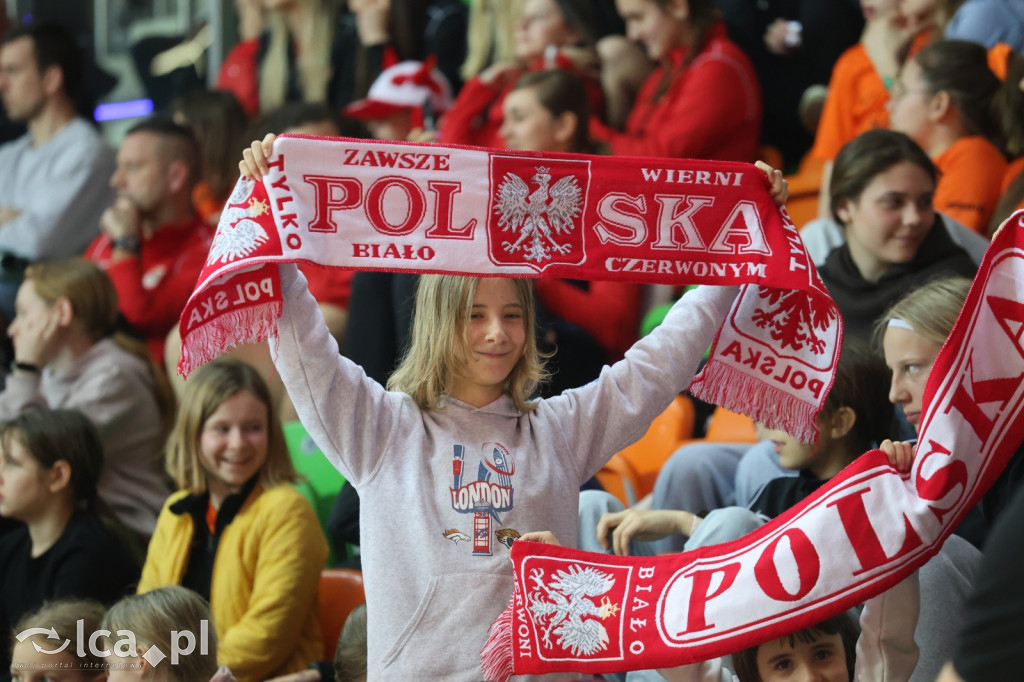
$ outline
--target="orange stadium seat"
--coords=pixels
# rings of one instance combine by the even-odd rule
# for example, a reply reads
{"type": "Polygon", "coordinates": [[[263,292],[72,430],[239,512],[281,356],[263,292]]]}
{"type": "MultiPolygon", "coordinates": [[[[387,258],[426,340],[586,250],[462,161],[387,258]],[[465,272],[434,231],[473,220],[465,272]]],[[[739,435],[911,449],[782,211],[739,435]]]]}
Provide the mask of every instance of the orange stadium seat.
{"type": "Polygon", "coordinates": [[[320,625],[324,648],[324,660],[333,660],[337,641],[349,613],[357,606],[365,601],[365,596],[361,570],[343,569],[325,569],[320,574],[318,605],[320,625]]]}
{"type": "Polygon", "coordinates": [[[663,464],[684,441],[692,436],[695,419],[695,411],[692,401],[684,395],[678,395],[665,411],[655,418],[647,432],[641,439],[619,452],[630,464],[635,473],[637,485],[635,491],[636,499],[641,499],[653,490],[655,480],[663,464]]]}

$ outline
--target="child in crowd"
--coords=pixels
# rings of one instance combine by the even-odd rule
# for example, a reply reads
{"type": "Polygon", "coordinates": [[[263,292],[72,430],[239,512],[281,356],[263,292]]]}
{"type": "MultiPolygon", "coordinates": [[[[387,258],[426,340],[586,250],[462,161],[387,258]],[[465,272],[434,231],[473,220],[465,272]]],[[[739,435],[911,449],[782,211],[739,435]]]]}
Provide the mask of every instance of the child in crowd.
{"type": "Polygon", "coordinates": [[[113,634],[105,636],[109,667],[107,682],[134,682],[142,680],[151,682],[235,682],[227,667],[217,666],[218,642],[208,602],[191,590],[177,586],[168,586],[143,594],[126,597],[112,606],[103,619],[101,629],[113,634]],[[160,667],[161,659],[146,658],[145,654],[153,648],[169,658],[175,650],[180,652],[177,658],[160,667]],[[119,643],[121,631],[132,632],[135,648],[119,643]]]}
{"type": "MultiPolygon", "coordinates": [[[[918,576],[914,573],[890,589],[867,601],[861,611],[858,624],[851,611],[846,611],[810,627],[732,654],[730,671],[724,658],[658,671],[668,682],[791,682],[795,680],[812,680],[824,682],[872,682],[908,680],[915,668],[919,653],[914,640],[914,630],[919,608],[918,576]]],[[[631,673],[626,680],[633,681],[631,673]]]]}
{"type": "Polygon", "coordinates": [[[365,601],[353,609],[346,620],[339,637],[333,662],[336,682],[365,682],[367,674],[367,615],[365,601]]]}
{"type": "MultiPolygon", "coordinates": [[[[535,343],[533,291],[529,280],[431,275],[420,276],[410,349],[385,389],[340,355],[296,267],[283,264],[280,281],[284,300],[274,361],[309,433],[361,495],[361,547],[367,594],[369,679],[480,680],[480,652],[489,625],[505,606],[513,583],[506,548],[520,532],[552,526],[575,541],[578,488],[617,451],[636,439],[695,373],[699,360],[736,296],[735,288],[704,287],[684,297],[659,330],[639,343],[595,382],[547,400],[529,400],[545,371],[535,343]],[[408,570],[398,570],[395,562],[407,562],[408,570]]],[[[256,181],[266,172],[273,142],[269,138],[245,151],[244,175],[256,181]]],[[[787,193],[780,173],[767,169],[776,201],[783,202],[787,193]]]]}
{"type": "Polygon", "coordinates": [[[588,492],[581,499],[581,549],[612,552],[621,555],[657,553],[643,543],[675,533],[689,536],[685,550],[737,538],[778,515],[816,490],[861,454],[873,448],[887,436],[892,420],[893,408],[887,397],[888,373],[884,363],[863,344],[847,338],[844,344],[835,379],[818,419],[819,437],[817,443],[804,443],[780,430],[768,431],[783,468],[799,471],[799,475],[776,478],[767,483],[750,508],[728,507],[711,511],[704,520],[689,510],[626,510],[604,513],[594,526],[593,521],[598,511],[622,508],[618,500],[606,493],[588,492]]]}
{"type": "Polygon", "coordinates": [[[168,499],[159,517],[137,590],[141,594],[169,585],[184,585],[209,600],[220,645],[219,661],[229,666],[240,681],[259,680],[304,669],[323,652],[317,616],[317,580],[327,558],[327,546],[312,507],[291,485],[297,480],[267,386],[254,368],[241,362],[221,360],[198,369],[186,382],[180,414],[167,444],[167,470],[180,489],[168,499]]]}
{"type": "Polygon", "coordinates": [[[6,668],[0,678],[12,682],[100,682],[106,679],[107,659],[103,657],[100,645],[90,646],[89,639],[99,629],[105,608],[98,602],[68,599],[48,603],[21,618],[12,628],[3,630],[10,638],[11,663],[8,677],[6,668]],[[18,635],[28,630],[37,631],[20,641],[18,635]],[[56,639],[47,633],[51,630],[56,633],[56,639]],[[79,633],[79,622],[83,625],[79,633]]]}
{"type": "Polygon", "coordinates": [[[78,411],[39,408],[0,425],[0,515],[24,522],[0,538],[0,632],[7,633],[19,618],[51,599],[74,597],[111,603],[129,591],[139,576],[138,552],[131,552],[135,539],[116,519],[99,497],[97,486],[104,458],[95,426],[78,411]]]}

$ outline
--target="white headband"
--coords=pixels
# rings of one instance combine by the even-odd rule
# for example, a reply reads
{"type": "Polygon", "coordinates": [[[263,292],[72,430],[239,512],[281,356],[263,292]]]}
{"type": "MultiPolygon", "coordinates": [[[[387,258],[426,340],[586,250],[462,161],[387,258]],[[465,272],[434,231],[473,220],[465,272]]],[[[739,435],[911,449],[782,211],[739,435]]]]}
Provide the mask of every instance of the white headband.
{"type": "Polygon", "coordinates": [[[892,318],[888,321],[887,326],[889,328],[898,328],[908,330],[916,333],[916,331],[910,324],[903,320],[898,318],[892,318]]]}

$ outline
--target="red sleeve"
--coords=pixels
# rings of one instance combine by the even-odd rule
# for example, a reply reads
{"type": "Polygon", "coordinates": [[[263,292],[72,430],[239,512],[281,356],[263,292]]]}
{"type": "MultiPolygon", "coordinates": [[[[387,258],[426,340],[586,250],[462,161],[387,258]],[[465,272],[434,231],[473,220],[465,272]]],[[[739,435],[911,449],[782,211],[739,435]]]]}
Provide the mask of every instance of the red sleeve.
{"type": "MultiPolygon", "coordinates": [[[[191,238],[189,244],[175,258],[164,261],[167,265],[167,272],[156,287],[150,288],[143,287],[143,264],[139,257],[131,257],[109,264],[106,269],[117,291],[121,311],[127,321],[146,339],[156,339],[161,341],[177,322],[195,286],[209,249],[209,241],[200,233],[191,238]]],[[[150,265],[149,273],[159,266],[150,265]]]]}
{"type": "Polygon", "coordinates": [[[677,77],[686,80],[671,88],[660,103],[653,106],[642,131],[631,132],[632,126],[627,125],[627,132],[617,132],[593,120],[590,128],[595,136],[608,142],[613,154],[620,155],[654,157],[755,160],[761,115],[759,88],[750,67],[730,53],[712,58],[698,58],[691,67],[677,77]]]}
{"type": "Polygon", "coordinates": [[[535,289],[544,306],[555,315],[577,325],[592,335],[609,354],[609,361],[618,360],[638,338],[640,311],[643,288],[641,284],[593,281],[589,283],[589,290],[584,290],[561,279],[540,279],[535,281],[535,289]]]}
{"type": "Polygon", "coordinates": [[[248,116],[252,117],[257,115],[260,109],[257,55],[259,46],[259,39],[255,38],[238,43],[234,46],[225,58],[217,78],[216,89],[229,91],[236,96],[248,116]]]}
{"type": "Polygon", "coordinates": [[[494,140],[498,139],[498,128],[491,123],[487,113],[492,106],[500,106],[503,92],[491,85],[483,83],[478,77],[474,77],[464,85],[452,106],[442,118],[439,133],[439,141],[446,143],[485,146],[493,146],[494,140]]]}

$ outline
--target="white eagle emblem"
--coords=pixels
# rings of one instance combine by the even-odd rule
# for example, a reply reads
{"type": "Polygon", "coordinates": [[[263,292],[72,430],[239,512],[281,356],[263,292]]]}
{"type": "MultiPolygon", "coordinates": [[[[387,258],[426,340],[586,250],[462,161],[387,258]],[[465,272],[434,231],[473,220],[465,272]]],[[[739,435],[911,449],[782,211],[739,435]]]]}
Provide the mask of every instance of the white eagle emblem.
{"type": "Polygon", "coordinates": [[[239,220],[229,227],[222,225],[215,234],[210,250],[207,262],[211,264],[222,263],[227,263],[249,255],[257,248],[268,241],[268,234],[261,225],[252,219],[246,217],[239,220]]]}
{"type": "Polygon", "coordinates": [[[572,246],[556,242],[555,236],[570,232],[574,226],[572,221],[579,214],[582,192],[573,175],[562,177],[549,189],[551,175],[548,168],[540,166],[530,180],[538,187],[531,194],[527,184],[518,176],[510,172],[506,174],[497,191],[495,213],[499,215],[498,225],[505,230],[518,231],[518,237],[514,242],[506,241],[501,244],[506,252],[514,253],[522,249],[525,260],[539,262],[551,259],[551,250],[561,254],[569,253],[572,246]]]}
{"type": "Polygon", "coordinates": [[[588,656],[607,647],[609,639],[607,631],[601,621],[617,614],[619,609],[606,595],[598,605],[592,599],[608,592],[616,582],[608,574],[593,568],[573,565],[566,571],[558,570],[550,583],[545,583],[543,569],[536,569],[531,574],[531,579],[537,587],[529,596],[529,607],[537,621],[543,624],[542,642],[550,648],[552,633],[558,637],[557,643],[564,649],[568,649],[575,657],[581,653],[588,656]]]}

